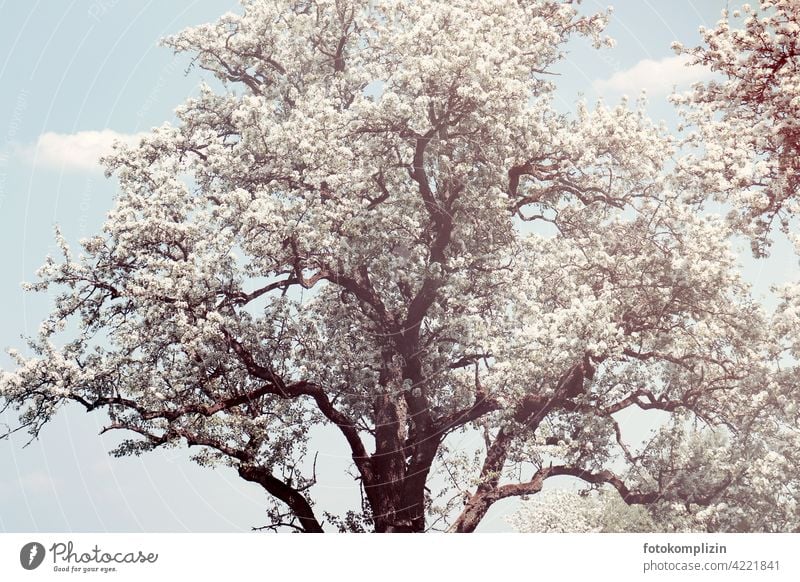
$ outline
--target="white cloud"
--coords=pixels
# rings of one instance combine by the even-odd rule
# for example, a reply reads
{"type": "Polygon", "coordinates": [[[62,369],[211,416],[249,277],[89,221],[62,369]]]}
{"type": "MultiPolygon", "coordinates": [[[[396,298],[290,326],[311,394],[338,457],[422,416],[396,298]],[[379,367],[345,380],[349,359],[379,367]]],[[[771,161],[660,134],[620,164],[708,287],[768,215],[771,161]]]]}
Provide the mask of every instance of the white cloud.
{"type": "Polygon", "coordinates": [[[81,131],[70,134],[64,134],[49,132],[40,135],[36,143],[23,149],[23,156],[29,161],[38,165],[60,169],[85,171],[100,170],[99,158],[110,153],[115,142],[120,141],[127,144],[135,144],[146,133],[126,134],[107,129],[97,131],[81,131]]]}
{"type": "Polygon", "coordinates": [[[701,66],[687,66],[690,57],[686,55],[680,55],[657,60],[647,59],[641,60],[632,67],[626,70],[616,72],[608,79],[594,81],[593,86],[596,92],[601,93],[612,91],[636,95],[645,89],[650,96],[670,93],[676,88],[687,88],[691,83],[708,78],[711,74],[710,70],[701,66]]]}

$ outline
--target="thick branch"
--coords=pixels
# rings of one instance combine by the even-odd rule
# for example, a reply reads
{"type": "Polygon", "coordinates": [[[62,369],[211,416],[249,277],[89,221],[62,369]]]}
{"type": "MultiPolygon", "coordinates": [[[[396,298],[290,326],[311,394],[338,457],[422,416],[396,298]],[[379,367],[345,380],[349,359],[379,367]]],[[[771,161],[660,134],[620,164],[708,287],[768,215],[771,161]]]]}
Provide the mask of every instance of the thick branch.
{"type": "Polygon", "coordinates": [[[325,392],[318,384],[302,381],[287,385],[270,369],[256,363],[252,355],[234,338],[225,330],[224,332],[231,347],[245,366],[250,374],[269,383],[264,387],[273,394],[286,398],[293,398],[303,395],[312,396],[320,412],[338,427],[350,446],[353,460],[364,478],[368,478],[372,475],[366,450],[355,425],[348,417],[335,408],[325,392]]]}
{"type": "Polygon", "coordinates": [[[533,494],[540,491],[543,483],[548,478],[558,476],[572,476],[592,484],[608,484],[615,488],[626,503],[630,505],[637,504],[650,504],[660,499],[663,493],[657,491],[649,492],[636,492],[627,487],[619,477],[610,471],[606,470],[595,472],[576,467],[564,466],[554,466],[540,469],[536,472],[531,480],[524,483],[509,484],[498,487],[493,496],[493,501],[513,496],[533,494]]]}
{"type": "Polygon", "coordinates": [[[238,468],[239,475],[246,480],[260,484],[266,491],[286,504],[298,519],[302,527],[304,533],[324,533],[322,528],[306,498],[298,491],[277,478],[261,467],[243,465],[238,468]]]}

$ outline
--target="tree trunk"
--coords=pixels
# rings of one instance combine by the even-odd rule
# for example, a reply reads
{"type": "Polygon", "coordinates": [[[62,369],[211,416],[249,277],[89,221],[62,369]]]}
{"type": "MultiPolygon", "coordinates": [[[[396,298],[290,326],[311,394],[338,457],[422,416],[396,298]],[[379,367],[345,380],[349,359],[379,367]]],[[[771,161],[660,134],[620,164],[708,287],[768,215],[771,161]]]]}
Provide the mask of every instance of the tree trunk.
{"type": "Polygon", "coordinates": [[[388,393],[380,395],[375,399],[374,406],[376,428],[375,432],[376,450],[371,458],[372,474],[372,482],[365,483],[365,491],[372,507],[375,531],[381,533],[403,532],[411,531],[411,523],[403,513],[403,487],[406,474],[406,456],[404,451],[406,435],[407,409],[402,395],[388,393]]]}

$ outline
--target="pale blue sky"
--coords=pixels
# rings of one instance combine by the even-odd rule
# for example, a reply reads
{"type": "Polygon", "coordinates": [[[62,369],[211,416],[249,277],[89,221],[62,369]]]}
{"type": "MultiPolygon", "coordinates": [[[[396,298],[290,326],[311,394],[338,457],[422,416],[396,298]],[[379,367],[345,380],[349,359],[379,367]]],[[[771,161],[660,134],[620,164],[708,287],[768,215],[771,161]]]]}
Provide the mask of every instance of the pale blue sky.
{"type": "MultiPolygon", "coordinates": [[[[86,163],[90,142],[102,129],[130,135],[172,119],[172,110],[194,91],[205,74],[196,68],[185,75],[188,57],[174,58],[169,50],[155,46],[158,39],[190,25],[205,22],[238,7],[234,0],[156,1],[112,0],[0,0],[0,245],[5,250],[0,256],[0,348],[25,346],[19,335],[35,332],[51,298],[21,293],[20,281],[33,280],[36,269],[54,248],[53,226],[58,223],[70,242],[96,232],[113,203],[114,184],[86,163]]],[[[186,461],[186,454],[178,450],[159,452],[140,458],[112,459],[105,452],[114,438],[97,438],[104,418],[67,409],[27,449],[20,449],[23,438],[0,442],[0,531],[239,531],[263,524],[263,493],[229,471],[201,469],[186,461]]],[[[696,45],[698,25],[713,25],[726,0],[618,1],[608,33],[617,40],[617,48],[598,52],[582,41],[570,46],[570,58],[559,66],[559,108],[570,110],[581,92],[591,103],[602,92],[608,101],[615,102],[624,91],[635,99],[639,80],[650,85],[652,115],[673,125],[676,120],[664,97],[671,87],[669,74],[681,74],[666,61],[654,76],[625,74],[644,59],[656,61],[674,56],[668,47],[673,40],[696,45]]],[[[337,471],[316,490],[323,509],[337,509],[355,498],[355,484],[337,471]]],[[[324,466],[340,466],[343,450],[330,440],[338,437],[327,431],[314,440],[321,452],[318,473],[325,478],[324,466]]],[[[763,287],[778,274],[796,272],[795,261],[788,255],[767,273],[758,265],[748,268],[754,281],[763,287]]],[[[487,530],[508,529],[501,518],[509,505],[496,507],[483,526],[487,530]]],[[[607,3],[585,0],[585,10],[604,8],[607,3]]],[[[640,65],[638,72],[654,69],[640,65]]]]}

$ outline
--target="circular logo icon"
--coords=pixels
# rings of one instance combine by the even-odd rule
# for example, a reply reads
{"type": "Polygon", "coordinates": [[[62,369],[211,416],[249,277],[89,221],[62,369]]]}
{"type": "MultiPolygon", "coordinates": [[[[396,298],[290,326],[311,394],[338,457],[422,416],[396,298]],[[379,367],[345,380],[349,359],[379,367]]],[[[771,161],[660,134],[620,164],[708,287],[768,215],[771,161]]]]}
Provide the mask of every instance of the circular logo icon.
{"type": "Polygon", "coordinates": [[[45,549],[43,545],[37,542],[29,542],[23,546],[20,552],[20,562],[23,568],[27,570],[32,570],[41,565],[45,557],[45,549]]]}

